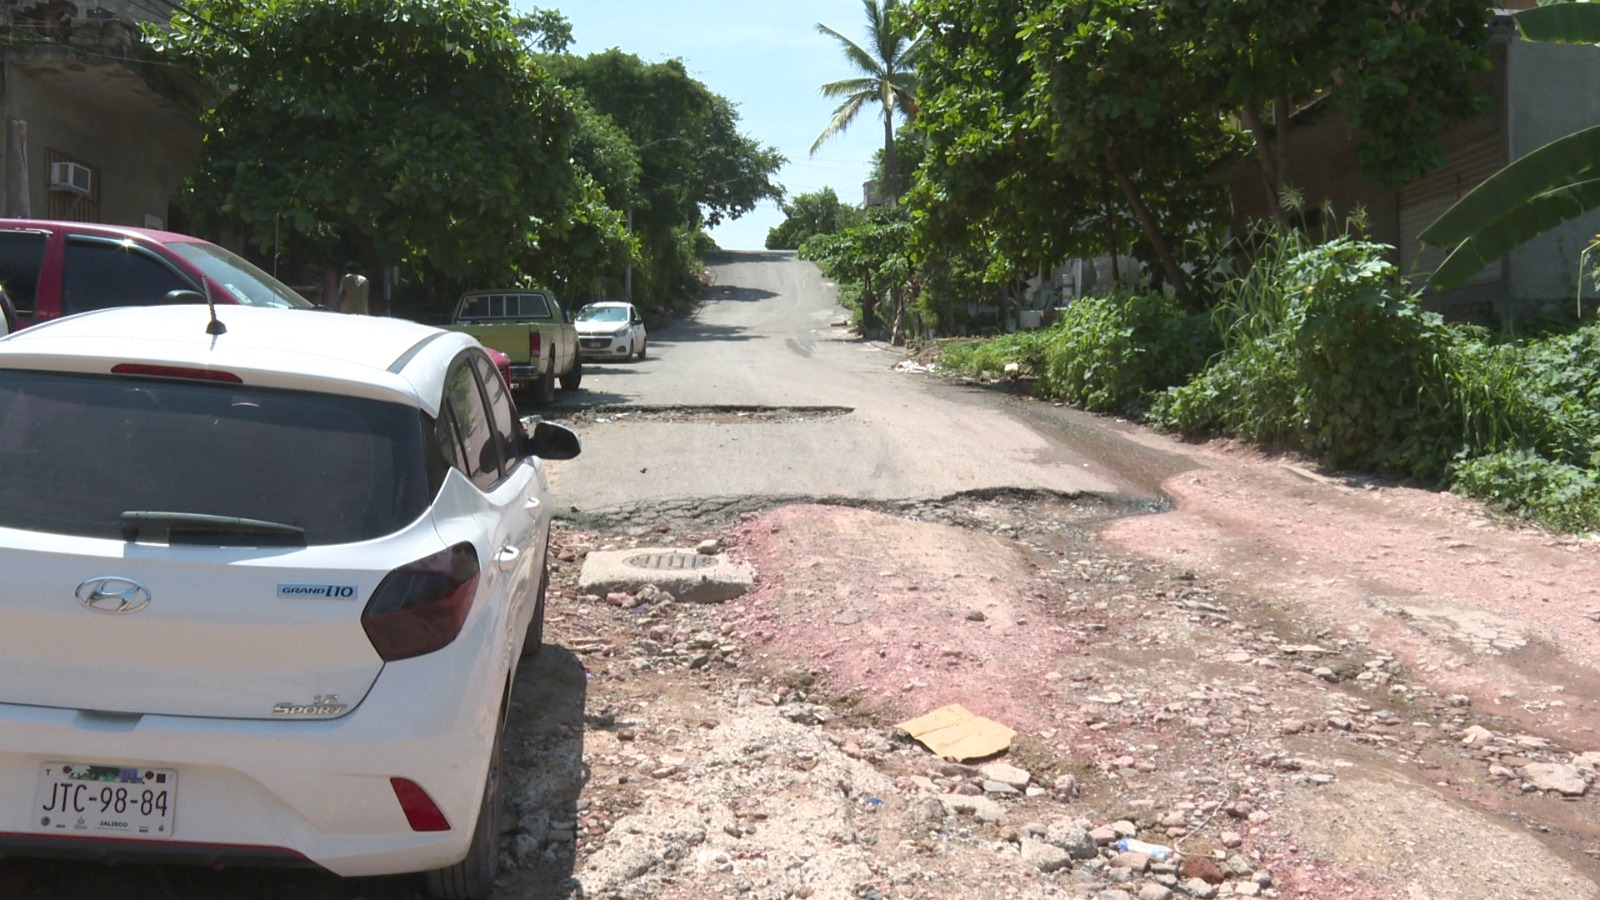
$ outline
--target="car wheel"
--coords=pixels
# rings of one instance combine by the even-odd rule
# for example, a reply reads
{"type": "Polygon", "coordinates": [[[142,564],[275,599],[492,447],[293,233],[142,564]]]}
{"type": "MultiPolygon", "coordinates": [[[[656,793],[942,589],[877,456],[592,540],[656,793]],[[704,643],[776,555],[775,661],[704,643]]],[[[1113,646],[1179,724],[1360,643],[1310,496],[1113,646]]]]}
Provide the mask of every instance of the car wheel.
{"type": "Polygon", "coordinates": [[[499,867],[500,838],[504,822],[504,803],[502,785],[502,757],[501,746],[504,730],[504,712],[494,738],[487,776],[475,826],[466,857],[458,864],[425,873],[428,893],[439,900],[484,900],[492,894],[499,867]]]}
{"type": "Polygon", "coordinates": [[[642,341],[638,353],[638,359],[642,360],[646,357],[647,341],[642,341]]]}
{"type": "Polygon", "coordinates": [[[534,386],[535,401],[541,406],[547,406],[553,403],[556,395],[555,376],[548,370],[538,376],[534,386]]]}
{"type": "Polygon", "coordinates": [[[583,377],[583,365],[581,357],[575,356],[571,369],[565,374],[560,377],[560,386],[563,391],[574,391],[578,389],[583,377]]]}
{"type": "Polygon", "coordinates": [[[536,657],[542,648],[542,634],[545,614],[546,596],[549,578],[548,547],[536,594],[534,612],[526,633],[520,657],[525,660],[536,657]]]}

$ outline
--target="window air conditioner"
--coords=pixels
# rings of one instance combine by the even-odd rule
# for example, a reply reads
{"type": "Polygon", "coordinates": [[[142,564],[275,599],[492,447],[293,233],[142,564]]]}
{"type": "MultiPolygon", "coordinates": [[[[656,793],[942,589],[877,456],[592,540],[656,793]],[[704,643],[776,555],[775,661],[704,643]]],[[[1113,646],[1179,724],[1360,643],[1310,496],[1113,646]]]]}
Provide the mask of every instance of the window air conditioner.
{"type": "Polygon", "coordinates": [[[87,196],[91,195],[92,179],[92,169],[74,162],[53,162],[50,166],[49,188],[53,191],[64,191],[87,196]]]}

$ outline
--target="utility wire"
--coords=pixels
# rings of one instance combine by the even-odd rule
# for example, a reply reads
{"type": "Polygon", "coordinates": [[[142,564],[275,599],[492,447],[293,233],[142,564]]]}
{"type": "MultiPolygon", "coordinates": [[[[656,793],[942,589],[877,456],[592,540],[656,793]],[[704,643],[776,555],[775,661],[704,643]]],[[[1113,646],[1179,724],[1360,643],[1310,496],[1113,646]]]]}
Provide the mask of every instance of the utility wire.
{"type": "Polygon", "coordinates": [[[226,35],[240,45],[249,44],[249,37],[245,34],[220,24],[198,13],[176,0],[128,0],[129,4],[158,18],[162,18],[169,23],[173,12],[180,12],[226,35]],[[151,6],[150,3],[159,3],[166,7],[164,10],[151,6]]]}

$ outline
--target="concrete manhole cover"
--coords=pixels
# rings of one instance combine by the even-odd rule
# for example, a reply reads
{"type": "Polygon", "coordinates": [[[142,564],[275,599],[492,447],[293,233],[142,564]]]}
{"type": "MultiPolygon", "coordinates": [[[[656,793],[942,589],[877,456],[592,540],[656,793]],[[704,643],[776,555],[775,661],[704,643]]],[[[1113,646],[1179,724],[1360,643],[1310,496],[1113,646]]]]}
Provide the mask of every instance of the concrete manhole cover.
{"type": "Polygon", "coordinates": [[[715,603],[745,594],[753,586],[754,572],[749,563],[729,560],[726,556],[700,553],[693,549],[666,547],[637,547],[624,550],[594,550],[585,557],[579,580],[579,588],[585,593],[606,597],[615,592],[635,594],[646,585],[653,585],[682,602],[715,603]]]}
{"type": "Polygon", "coordinates": [[[670,552],[644,554],[632,556],[623,561],[626,565],[640,569],[674,571],[696,570],[717,566],[717,560],[714,556],[696,553],[675,553],[670,552]]]}

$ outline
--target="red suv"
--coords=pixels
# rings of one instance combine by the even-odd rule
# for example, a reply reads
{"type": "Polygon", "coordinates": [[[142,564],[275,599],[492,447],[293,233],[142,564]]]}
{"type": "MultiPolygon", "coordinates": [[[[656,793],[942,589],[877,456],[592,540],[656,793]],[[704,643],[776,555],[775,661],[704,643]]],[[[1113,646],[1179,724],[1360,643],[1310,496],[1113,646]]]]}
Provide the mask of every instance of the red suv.
{"type": "Polygon", "coordinates": [[[266,272],[224,248],[191,236],[140,228],[90,223],[25,219],[0,219],[0,286],[16,312],[14,328],[99,308],[213,300],[217,303],[307,309],[314,305],[266,272]]]}

